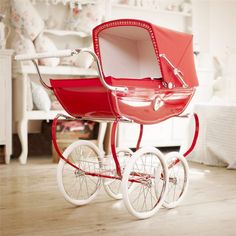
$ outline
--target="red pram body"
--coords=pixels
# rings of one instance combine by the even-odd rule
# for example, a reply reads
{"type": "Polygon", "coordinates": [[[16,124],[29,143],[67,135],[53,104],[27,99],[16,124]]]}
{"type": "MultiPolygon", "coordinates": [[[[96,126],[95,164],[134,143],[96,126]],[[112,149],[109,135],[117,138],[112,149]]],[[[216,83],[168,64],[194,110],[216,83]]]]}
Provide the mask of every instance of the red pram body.
{"type": "Polygon", "coordinates": [[[140,124],[152,124],[157,123],[173,116],[181,114],[188,104],[194,93],[194,89],[177,88],[173,90],[170,90],[164,87],[161,80],[151,80],[150,78],[142,79],[116,79],[109,76],[106,80],[108,84],[115,86],[121,86],[125,84],[129,91],[127,94],[108,91],[101,83],[98,78],[80,79],[51,80],[52,87],[56,96],[66,111],[73,117],[81,117],[89,119],[104,119],[108,120],[123,119],[131,120],[140,124]]]}
{"type": "Polygon", "coordinates": [[[194,65],[192,49],[192,36],[156,26],[144,21],[134,20],[114,20],[116,21],[107,22],[95,28],[93,32],[94,49],[96,54],[100,60],[102,70],[106,83],[114,87],[127,87],[126,92],[112,91],[104,87],[98,78],[80,78],[68,80],[51,79],[51,85],[56,96],[66,111],[74,117],[81,117],[91,119],[106,119],[110,120],[121,119],[131,120],[140,124],[152,124],[157,123],[173,116],[181,114],[185,109],[194,94],[195,88],[198,84],[194,65]],[[184,84],[179,78],[180,74],[184,84]]]}

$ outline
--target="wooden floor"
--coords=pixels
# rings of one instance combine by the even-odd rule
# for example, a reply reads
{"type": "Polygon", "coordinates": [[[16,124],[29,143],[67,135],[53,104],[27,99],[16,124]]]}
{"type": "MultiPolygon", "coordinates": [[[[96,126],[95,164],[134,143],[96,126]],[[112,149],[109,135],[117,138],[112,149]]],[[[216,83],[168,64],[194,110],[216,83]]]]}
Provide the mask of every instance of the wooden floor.
{"type": "Polygon", "coordinates": [[[57,188],[56,177],[56,165],[51,163],[50,158],[30,158],[27,165],[21,165],[15,160],[9,165],[0,165],[0,234],[1,236],[22,235],[26,236],[37,235],[43,236],[82,235],[110,235],[114,236],[131,235],[140,236],[138,235],[158,236],[183,235],[200,236],[208,235],[221,236],[236,236],[236,171],[223,168],[208,167],[196,164],[191,164],[191,170],[190,174],[191,180],[188,193],[182,204],[177,208],[170,210],[162,209],[152,218],[145,220],[135,220],[126,210],[122,202],[110,199],[102,190],[97,199],[88,205],[81,207],[75,207],[66,202],[60,194],[57,188]]]}

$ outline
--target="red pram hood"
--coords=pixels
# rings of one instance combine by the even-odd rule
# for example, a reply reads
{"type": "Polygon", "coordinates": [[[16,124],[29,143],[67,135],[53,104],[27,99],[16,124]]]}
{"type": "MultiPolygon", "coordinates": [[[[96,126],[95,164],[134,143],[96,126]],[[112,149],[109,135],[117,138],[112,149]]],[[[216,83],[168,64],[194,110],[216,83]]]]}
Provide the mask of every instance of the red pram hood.
{"type": "MultiPolygon", "coordinates": [[[[120,19],[106,22],[96,27],[93,31],[94,50],[101,62],[103,72],[105,76],[113,75],[111,74],[117,67],[120,71],[119,76],[115,75],[115,77],[138,77],[139,75],[133,74],[136,76],[122,76],[122,73],[130,68],[131,71],[140,70],[148,72],[154,69],[150,67],[160,67],[161,77],[167,82],[174,82],[175,86],[177,87],[181,86],[181,84],[174,74],[170,66],[165,59],[159,56],[164,53],[171,63],[182,72],[185,83],[190,87],[194,87],[198,85],[198,81],[195,68],[194,62],[192,40],[192,35],[172,30],[154,25],[148,22],[134,19],[120,19]],[[138,43],[143,51],[136,54],[132,48],[132,45],[138,40],[143,44],[138,43]],[[155,53],[155,58],[147,55],[149,50],[153,50],[153,56],[155,53]],[[109,48],[107,54],[104,52],[109,44],[114,48],[109,48]],[[139,68],[141,64],[147,64],[145,69],[139,68]],[[147,48],[146,46],[148,42],[152,45],[152,49],[147,48]],[[116,55],[121,54],[122,46],[124,51],[120,58],[116,55]],[[106,42],[104,43],[102,38],[105,38],[106,42]],[[135,59],[135,56],[140,57],[139,59],[135,59]],[[135,41],[136,35],[138,39],[135,41]],[[140,59],[142,56],[145,59],[140,59]]],[[[150,76],[146,74],[139,77],[150,76]]],[[[132,75],[132,72],[128,73],[132,75]]]]}

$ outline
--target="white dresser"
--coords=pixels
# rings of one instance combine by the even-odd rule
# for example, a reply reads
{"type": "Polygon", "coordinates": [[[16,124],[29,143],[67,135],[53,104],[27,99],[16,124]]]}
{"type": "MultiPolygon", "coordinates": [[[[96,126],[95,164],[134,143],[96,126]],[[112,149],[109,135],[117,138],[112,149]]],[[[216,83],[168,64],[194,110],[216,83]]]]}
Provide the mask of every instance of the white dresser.
{"type": "Polygon", "coordinates": [[[11,76],[12,68],[12,60],[13,50],[0,50],[0,145],[4,145],[5,147],[5,162],[8,164],[10,161],[10,157],[12,153],[12,74],[11,76]]]}

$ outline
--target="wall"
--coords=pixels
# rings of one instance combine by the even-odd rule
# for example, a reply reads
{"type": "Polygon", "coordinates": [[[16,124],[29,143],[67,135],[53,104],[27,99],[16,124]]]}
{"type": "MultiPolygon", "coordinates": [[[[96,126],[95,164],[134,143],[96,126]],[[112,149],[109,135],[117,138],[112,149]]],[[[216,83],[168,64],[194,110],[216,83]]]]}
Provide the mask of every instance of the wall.
{"type": "Polygon", "coordinates": [[[210,40],[209,50],[212,54],[218,57],[223,69],[223,80],[225,84],[225,97],[221,97],[229,104],[235,104],[236,100],[236,25],[236,0],[215,0],[210,2],[209,24],[210,34],[210,40]]]}
{"type": "Polygon", "coordinates": [[[201,52],[209,52],[214,55],[224,57],[226,52],[229,50],[232,51],[236,51],[236,26],[235,28],[236,20],[236,0],[193,0],[193,27],[195,42],[199,48],[201,52]]]}
{"type": "Polygon", "coordinates": [[[215,55],[223,57],[224,55],[228,50],[232,52],[232,51],[236,52],[236,1],[234,0],[211,0],[210,3],[210,11],[209,15],[210,15],[209,19],[210,19],[209,23],[210,35],[210,43],[209,47],[210,51],[211,52],[215,55]]]}
{"type": "Polygon", "coordinates": [[[194,41],[195,49],[199,49],[200,53],[198,57],[198,66],[205,69],[214,68],[215,78],[223,77],[215,82],[214,83],[214,94],[218,99],[213,101],[215,102],[235,104],[236,98],[236,26],[235,28],[236,22],[236,0],[193,0],[193,23],[194,41]],[[213,56],[217,58],[219,65],[215,59],[213,64],[213,56]]]}
{"type": "Polygon", "coordinates": [[[194,39],[194,50],[202,52],[209,52],[209,11],[210,13],[209,6],[210,8],[209,0],[193,0],[192,3],[193,7],[192,11],[193,19],[192,23],[194,39]]]}

